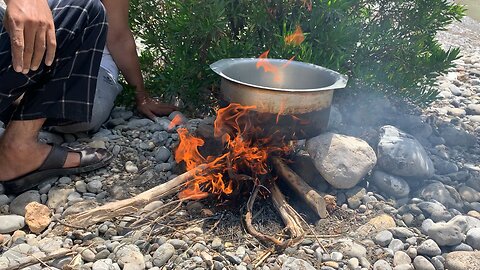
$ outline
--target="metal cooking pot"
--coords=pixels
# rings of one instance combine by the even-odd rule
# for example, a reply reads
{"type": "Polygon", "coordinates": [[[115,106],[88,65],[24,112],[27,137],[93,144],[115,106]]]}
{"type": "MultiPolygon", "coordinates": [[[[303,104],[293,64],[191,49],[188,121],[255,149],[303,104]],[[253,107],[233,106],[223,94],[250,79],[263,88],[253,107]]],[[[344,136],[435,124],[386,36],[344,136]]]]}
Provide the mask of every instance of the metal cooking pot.
{"type": "Polygon", "coordinates": [[[307,63],[278,59],[238,58],[234,59],[223,59],[210,65],[211,69],[222,77],[221,86],[221,105],[225,106],[232,102],[247,106],[254,105],[256,109],[252,116],[258,124],[264,128],[266,137],[275,134],[280,135],[289,139],[302,139],[316,136],[327,128],[333,94],[333,90],[344,88],[347,83],[347,76],[323,67],[307,63]],[[263,68],[257,68],[258,61],[267,61],[274,72],[265,72],[263,68]]]}

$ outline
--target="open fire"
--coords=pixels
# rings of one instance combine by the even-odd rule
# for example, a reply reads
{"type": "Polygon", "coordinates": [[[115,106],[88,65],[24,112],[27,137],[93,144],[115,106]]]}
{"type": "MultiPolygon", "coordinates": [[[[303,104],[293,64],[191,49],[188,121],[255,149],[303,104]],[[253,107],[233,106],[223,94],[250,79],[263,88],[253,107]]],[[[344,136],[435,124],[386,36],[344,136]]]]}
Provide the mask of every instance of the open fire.
{"type": "Polygon", "coordinates": [[[260,185],[263,177],[269,173],[267,159],[273,155],[277,156],[289,152],[290,148],[284,143],[269,137],[259,137],[263,132],[262,128],[252,123],[250,111],[256,108],[252,106],[244,106],[237,104],[231,104],[227,107],[219,110],[214,125],[214,136],[224,144],[225,153],[217,157],[211,156],[203,157],[198,148],[204,145],[203,139],[192,136],[185,128],[179,128],[180,143],[175,154],[176,163],[185,162],[187,170],[192,170],[202,164],[208,164],[205,171],[196,171],[194,179],[187,184],[187,188],[179,194],[180,198],[202,199],[211,194],[219,197],[232,194],[235,190],[240,191],[242,186],[260,185]],[[254,181],[249,184],[245,181],[254,181]]]}

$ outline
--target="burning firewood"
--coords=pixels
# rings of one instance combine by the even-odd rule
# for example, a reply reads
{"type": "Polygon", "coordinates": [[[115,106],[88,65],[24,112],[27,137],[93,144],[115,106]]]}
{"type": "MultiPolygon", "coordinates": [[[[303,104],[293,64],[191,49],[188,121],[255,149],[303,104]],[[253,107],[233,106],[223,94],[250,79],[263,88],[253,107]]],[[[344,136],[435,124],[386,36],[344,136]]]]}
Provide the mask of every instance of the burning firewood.
{"type": "Polygon", "coordinates": [[[272,157],[272,162],[277,173],[306,203],[320,218],[324,218],[328,217],[327,206],[325,201],[323,197],[316,191],[311,187],[298,175],[291,169],[280,158],[272,157]]]}

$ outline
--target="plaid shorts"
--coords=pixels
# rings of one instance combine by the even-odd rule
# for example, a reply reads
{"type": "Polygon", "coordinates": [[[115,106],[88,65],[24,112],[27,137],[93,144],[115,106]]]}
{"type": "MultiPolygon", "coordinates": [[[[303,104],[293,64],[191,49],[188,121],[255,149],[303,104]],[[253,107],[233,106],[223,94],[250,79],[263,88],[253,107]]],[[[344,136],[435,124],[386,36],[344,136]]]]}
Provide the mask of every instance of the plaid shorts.
{"type": "Polygon", "coordinates": [[[48,0],[53,15],[56,32],[57,49],[54,63],[48,68],[43,62],[37,71],[31,71],[26,75],[14,71],[12,65],[10,39],[3,26],[3,17],[0,13],[0,112],[8,109],[14,101],[23,95],[20,104],[16,108],[11,120],[30,120],[46,118],[48,124],[62,124],[74,122],[90,122],[95,92],[98,72],[103,50],[105,46],[107,30],[106,13],[100,0],[48,0]]]}

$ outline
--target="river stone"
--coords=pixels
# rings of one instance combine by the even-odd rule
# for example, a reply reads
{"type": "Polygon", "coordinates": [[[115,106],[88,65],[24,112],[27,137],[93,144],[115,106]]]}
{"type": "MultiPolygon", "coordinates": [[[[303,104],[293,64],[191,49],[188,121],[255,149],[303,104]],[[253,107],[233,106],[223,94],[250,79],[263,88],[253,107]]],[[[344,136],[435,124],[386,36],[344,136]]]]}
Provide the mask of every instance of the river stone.
{"type": "Polygon", "coordinates": [[[152,257],[153,261],[153,264],[158,267],[163,267],[174,254],[175,250],[174,246],[169,243],[165,243],[159,247],[154,253],[152,257]]]}
{"type": "Polygon", "coordinates": [[[453,224],[449,223],[436,223],[431,225],[431,226],[428,230],[427,235],[432,239],[440,246],[451,246],[459,244],[462,242],[465,236],[462,231],[459,227],[453,224]]]}
{"type": "Polygon", "coordinates": [[[281,270],[315,270],[315,269],[311,264],[306,261],[302,259],[292,258],[294,257],[289,257],[283,264],[281,270]]]}
{"type": "Polygon", "coordinates": [[[480,251],[458,251],[456,252],[452,252],[446,255],[445,260],[445,268],[449,270],[467,270],[480,269],[480,251]]]}
{"type": "Polygon", "coordinates": [[[441,254],[441,250],[440,248],[434,240],[430,239],[429,239],[425,241],[420,245],[418,246],[417,251],[419,255],[426,255],[431,257],[436,256],[441,254]]]}
{"type": "Polygon", "coordinates": [[[466,240],[465,242],[473,248],[479,250],[480,250],[480,228],[473,228],[468,231],[466,235],[466,240]]]}
{"type": "Polygon", "coordinates": [[[458,191],[463,200],[469,202],[479,202],[480,200],[480,192],[468,186],[460,186],[458,189],[458,191]]]}
{"type": "Polygon", "coordinates": [[[0,233],[11,233],[24,227],[25,225],[25,220],[23,216],[15,215],[0,215],[0,233]]]}
{"type": "Polygon", "coordinates": [[[385,126],[380,129],[380,139],[377,150],[378,164],[384,171],[400,176],[422,178],[427,178],[433,176],[434,170],[434,166],[432,161],[421,144],[412,136],[392,126],[385,126]]]}
{"type": "Polygon", "coordinates": [[[414,259],[413,263],[415,270],[436,270],[432,263],[430,263],[430,261],[424,257],[422,256],[418,256],[414,259]]]}
{"type": "Polygon", "coordinates": [[[476,137],[473,135],[463,130],[457,129],[455,126],[451,125],[444,125],[440,127],[439,126],[440,135],[445,139],[446,143],[446,145],[451,146],[465,146],[467,147],[475,145],[476,141],[476,137]]]}
{"type": "Polygon", "coordinates": [[[403,179],[397,176],[390,175],[382,171],[376,170],[372,176],[372,181],[374,185],[384,193],[395,198],[400,198],[407,197],[410,192],[410,188],[408,183],[403,179]]]}
{"type": "Polygon", "coordinates": [[[396,226],[395,220],[389,215],[387,214],[382,214],[380,215],[375,217],[370,220],[365,224],[359,227],[356,231],[357,235],[361,237],[365,237],[368,235],[370,235],[378,233],[378,232],[392,228],[396,226]]]}
{"type": "Polygon", "coordinates": [[[398,251],[394,253],[393,264],[395,266],[409,264],[411,263],[411,259],[409,255],[403,251],[398,251]]]}
{"type": "Polygon", "coordinates": [[[354,137],[331,133],[326,133],[308,140],[306,144],[308,152],[314,161],[315,166],[328,183],[329,182],[334,188],[343,189],[350,189],[359,183],[368,172],[375,166],[377,159],[374,150],[364,141],[354,137]]]}
{"type": "Polygon", "coordinates": [[[21,194],[14,199],[13,200],[10,204],[10,213],[23,216],[25,215],[25,208],[29,203],[34,202],[40,203],[40,201],[41,201],[39,192],[35,190],[31,190],[21,194]]]}
{"type": "Polygon", "coordinates": [[[68,195],[73,192],[76,191],[72,188],[66,188],[54,187],[48,191],[48,197],[47,206],[51,209],[56,209],[59,207],[64,207],[67,202],[68,195]]]}
{"type": "Polygon", "coordinates": [[[145,262],[143,254],[141,253],[139,248],[135,245],[130,244],[125,246],[121,247],[116,251],[115,255],[117,259],[118,264],[124,269],[137,270],[141,270],[145,269],[145,262]]]}
{"type": "Polygon", "coordinates": [[[383,247],[386,247],[393,239],[393,234],[389,231],[387,229],[376,234],[375,239],[374,237],[374,242],[379,245],[383,247]]]}
{"type": "Polygon", "coordinates": [[[366,257],[367,252],[366,248],[362,245],[354,242],[352,240],[348,239],[349,240],[340,240],[334,245],[335,249],[336,250],[340,252],[345,256],[351,257],[355,257],[359,259],[363,257],[366,257]]]}
{"type": "Polygon", "coordinates": [[[391,270],[392,268],[388,262],[384,260],[379,260],[375,262],[373,266],[373,270],[391,270]]]}
{"type": "Polygon", "coordinates": [[[439,182],[434,182],[420,189],[419,193],[420,197],[426,200],[435,200],[448,207],[460,209],[462,208],[462,204],[456,200],[450,191],[443,183],[439,182]]]}

